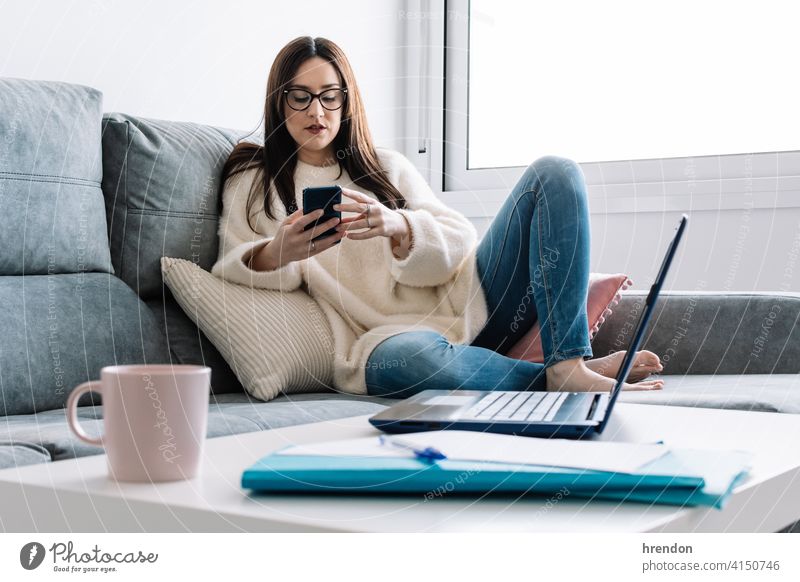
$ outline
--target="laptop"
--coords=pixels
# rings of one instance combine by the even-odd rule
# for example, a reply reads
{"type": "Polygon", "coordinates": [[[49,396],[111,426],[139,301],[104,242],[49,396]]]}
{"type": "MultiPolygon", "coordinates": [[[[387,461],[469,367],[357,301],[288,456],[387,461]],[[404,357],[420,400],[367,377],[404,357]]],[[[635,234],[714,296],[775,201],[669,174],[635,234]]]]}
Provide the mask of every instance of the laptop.
{"type": "Polygon", "coordinates": [[[390,433],[403,433],[445,429],[490,432],[539,437],[576,438],[603,432],[647,328],[651,315],[688,221],[688,216],[683,213],[655,280],[646,298],[645,304],[616,378],[616,383],[610,392],[572,392],[477,390],[425,390],[392,406],[369,419],[370,423],[382,431],[390,433]]]}

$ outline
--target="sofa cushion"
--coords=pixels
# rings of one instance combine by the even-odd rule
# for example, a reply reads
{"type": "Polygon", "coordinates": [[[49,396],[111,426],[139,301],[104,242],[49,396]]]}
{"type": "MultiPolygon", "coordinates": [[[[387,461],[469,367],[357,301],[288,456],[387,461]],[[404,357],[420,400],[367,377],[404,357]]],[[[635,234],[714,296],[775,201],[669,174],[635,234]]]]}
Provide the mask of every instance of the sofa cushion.
{"type": "Polygon", "coordinates": [[[111,112],[103,117],[103,189],[106,201],[112,262],[118,276],[145,299],[161,296],[162,285],[160,259],[164,255],[190,260],[209,270],[217,258],[218,244],[217,224],[220,211],[220,183],[222,167],[242,132],[190,123],[147,119],[111,112]]]}
{"type": "Polygon", "coordinates": [[[800,376],[793,374],[772,374],[713,375],[693,374],[691,375],[672,375],[662,376],[665,385],[661,390],[649,391],[623,391],[618,398],[619,402],[661,405],[668,405],[769,412],[778,412],[796,414],[800,413],[800,376]]]}
{"type": "Polygon", "coordinates": [[[17,467],[51,461],[50,453],[43,447],[37,444],[20,442],[6,441],[0,441],[0,469],[17,467]]]}
{"type": "Polygon", "coordinates": [[[101,183],[102,170],[101,143],[102,94],[93,88],[65,83],[0,78],[0,215],[0,275],[75,273],[89,271],[112,272],[101,183]]]}
{"type": "MultiPolygon", "coordinates": [[[[315,394],[298,394],[278,397],[268,403],[253,398],[244,393],[211,396],[207,434],[209,438],[368,414],[374,414],[384,409],[392,400],[371,397],[337,393],[315,394]]],[[[87,444],[77,439],[67,426],[64,409],[41,412],[37,414],[16,415],[0,419],[0,440],[33,443],[45,448],[54,461],[94,454],[104,453],[103,448],[87,444]]],[[[102,431],[102,406],[85,406],[78,408],[78,417],[83,428],[92,436],[99,436],[102,431]]]]}
{"type": "Polygon", "coordinates": [[[169,291],[162,284],[160,258],[164,255],[185,258],[209,270],[217,259],[218,239],[217,229],[221,203],[219,197],[222,166],[243,132],[191,123],[148,119],[117,113],[107,113],[103,119],[103,188],[108,219],[111,259],[117,275],[139,294],[157,317],[167,338],[173,361],[183,364],[203,364],[212,367],[212,390],[216,393],[232,391],[241,392],[243,388],[218,351],[176,305],[169,291]]]}
{"type": "Polygon", "coordinates": [[[334,341],[327,319],[317,303],[302,289],[289,292],[255,288],[226,281],[201,268],[191,261],[163,256],[162,269],[165,282],[186,314],[195,322],[217,348],[234,371],[248,393],[264,401],[269,401],[281,393],[317,392],[330,389],[333,379],[334,341]]]}
{"type": "MultiPolygon", "coordinates": [[[[282,395],[269,402],[260,401],[243,393],[212,395],[207,434],[209,438],[375,413],[398,401],[394,399],[330,392],[332,393],[282,395]]],[[[623,392],[619,398],[620,402],[747,410],[800,414],[800,378],[794,374],[732,376],[728,375],[686,376],[667,376],[663,391],[623,392]]],[[[74,437],[67,426],[63,408],[27,415],[18,415],[0,419],[0,441],[23,442],[41,446],[48,451],[54,461],[104,452],[101,448],[86,444],[74,437]]],[[[77,409],[81,424],[90,435],[99,435],[102,430],[102,406],[87,406],[77,409]]]]}
{"type": "MultiPolygon", "coordinates": [[[[73,274],[0,277],[0,368],[0,415],[24,414],[64,407],[70,392],[80,383],[99,378],[100,368],[110,365],[133,363],[162,363],[170,361],[163,337],[153,315],[130,288],[113,275],[105,273],[73,274]]],[[[81,397],[80,406],[99,401],[99,395],[91,393],[81,397]]]]}
{"type": "MultiPolygon", "coordinates": [[[[800,293],[763,293],[696,291],[668,291],[660,295],[650,321],[650,325],[640,349],[650,350],[658,354],[664,366],[663,374],[797,374],[800,370],[800,293]]],[[[640,318],[646,295],[643,291],[626,291],[612,314],[603,325],[592,343],[593,357],[600,357],[628,347],[635,324],[640,318]]]]}
{"type": "Polygon", "coordinates": [[[211,368],[211,393],[218,394],[236,392],[244,392],[244,388],[223,357],[207,337],[185,313],[175,299],[168,287],[164,285],[163,297],[149,299],[145,302],[155,315],[169,346],[173,363],[188,365],[203,365],[211,368]]]}
{"type": "MultiPolygon", "coordinates": [[[[621,298],[621,292],[628,288],[633,282],[624,274],[590,273],[586,307],[590,341],[594,337],[607,317],[613,313],[612,307],[616,305],[621,298]]],[[[544,363],[544,353],[541,338],[539,321],[537,320],[523,336],[504,354],[508,357],[539,363],[544,363]]],[[[524,302],[520,307],[521,312],[525,307],[524,302]]],[[[516,319],[512,326],[516,324],[516,319]]]]}

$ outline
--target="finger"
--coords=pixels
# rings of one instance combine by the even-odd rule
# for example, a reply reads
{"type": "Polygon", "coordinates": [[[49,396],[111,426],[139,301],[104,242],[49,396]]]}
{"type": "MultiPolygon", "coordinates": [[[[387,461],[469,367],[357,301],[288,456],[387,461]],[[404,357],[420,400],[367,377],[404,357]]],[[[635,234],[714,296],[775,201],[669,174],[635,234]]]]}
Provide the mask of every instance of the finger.
{"type": "Polygon", "coordinates": [[[375,201],[369,196],[357,191],[350,189],[346,188],[342,188],[343,195],[347,197],[357,201],[370,203],[375,201]]]}
{"type": "Polygon", "coordinates": [[[308,230],[303,232],[303,240],[307,241],[311,240],[317,236],[336,226],[339,221],[338,217],[334,217],[322,223],[316,225],[308,230]]]}
{"type": "Polygon", "coordinates": [[[350,216],[342,219],[340,223],[345,224],[353,222],[357,220],[361,220],[365,218],[366,214],[362,213],[362,214],[355,216],[350,216]]]}
{"type": "Polygon", "coordinates": [[[302,209],[298,209],[290,215],[285,218],[286,222],[290,224],[301,217],[302,215],[302,209]]]}
{"type": "Polygon", "coordinates": [[[333,205],[333,209],[339,211],[345,211],[361,213],[365,213],[366,211],[364,205],[365,203],[360,202],[356,203],[345,203],[337,204],[333,205]]]}
{"type": "Polygon", "coordinates": [[[295,226],[296,230],[303,230],[304,227],[309,224],[320,218],[324,213],[322,209],[318,209],[303,215],[301,217],[294,221],[293,225],[295,226]]]}
{"type": "Polygon", "coordinates": [[[363,240],[376,237],[378,236],[382,236],[382,233],[375,228],[370,229],[365,231],[355,232],[345,231],[348,239],[359,240],[363,240]]]}
{"type": "Polygon", "coordinates": [[[309,247],[308,256],[314,256],[326,250],[339,243],[346,233],[338,232],[330,236],[314,241],[314,247],[312,250],[309,242],[309,247]]]}
{"type": "Polygon", "coordinates": [[[368,224],[366,219],[362,218],[360,219],[356,219],[351,221],[343,222],[337,228],[337,230],[342,229],[350,231],[351,230],[357,230],[365,228],[374,228],[378,226],[375,220],[371,218],[369,224],[368,224]]]}

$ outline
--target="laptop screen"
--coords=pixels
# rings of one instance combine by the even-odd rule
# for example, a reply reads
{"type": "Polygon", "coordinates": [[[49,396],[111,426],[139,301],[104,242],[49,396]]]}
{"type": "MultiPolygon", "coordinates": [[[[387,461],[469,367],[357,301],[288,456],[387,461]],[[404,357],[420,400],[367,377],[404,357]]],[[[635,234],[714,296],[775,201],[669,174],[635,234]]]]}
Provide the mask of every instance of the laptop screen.
{"type": "Polygon", "coordinates": [[[674,235],[669,245],[658,273],[655,282],[651,288],[633,334],[632,340],[627,350],[617,375],[617,381],[611,393],[610,400],[606,409],[604,417],[598,429],[602,430],[609,418],[614,404],[621,390],[635,357],[636,350],[638,350],[648,326],[649,319],[654,309],[657,298],[670,266],[688,220],[688,216],[683,213],[674,235]]]}

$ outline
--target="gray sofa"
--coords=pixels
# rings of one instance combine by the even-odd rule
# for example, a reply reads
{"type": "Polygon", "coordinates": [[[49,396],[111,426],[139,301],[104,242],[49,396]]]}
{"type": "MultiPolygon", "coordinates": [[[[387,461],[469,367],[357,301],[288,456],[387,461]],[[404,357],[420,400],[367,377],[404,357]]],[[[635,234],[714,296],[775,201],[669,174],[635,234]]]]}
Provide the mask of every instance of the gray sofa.
{"type": "MultiPolygon", "coordinates": [[[[52,82],[0,79],[0,297],[3,307],[0,313],[0,468],[53,461],[103,452],[74,438],[65,424],[64,404],[72,387],[98,376],[102,366],[135,362],[205,364],[212,368],[212,393],[208,438],[370,413],[383,409],[391,400],[329,392],[286,396],[264,403],[248,396],[223,358],[178,306],[161,280],[159,258],[163,255],[186,258],[209,270],[217,258],[220,174],[223,163],[243,132],[189,123],[146,119],[102,111],[102,94],[93,88],[52,82]]],[[[800,298],[797,294],[672,293],[661,296],[644,347],[660,354],[665,363],[665,389],[657,393],[624,393],[619,401],[800,413],[800,388],[797,377],[800,355],[800,298]]],[[[624,348],[645,294],[628,291],[594,340],[593,349],[597,356],[624,348]]],[[[79,416],[89,432],[101,432],[102,401],[91,393],[82,399],[79,416]]]]}

